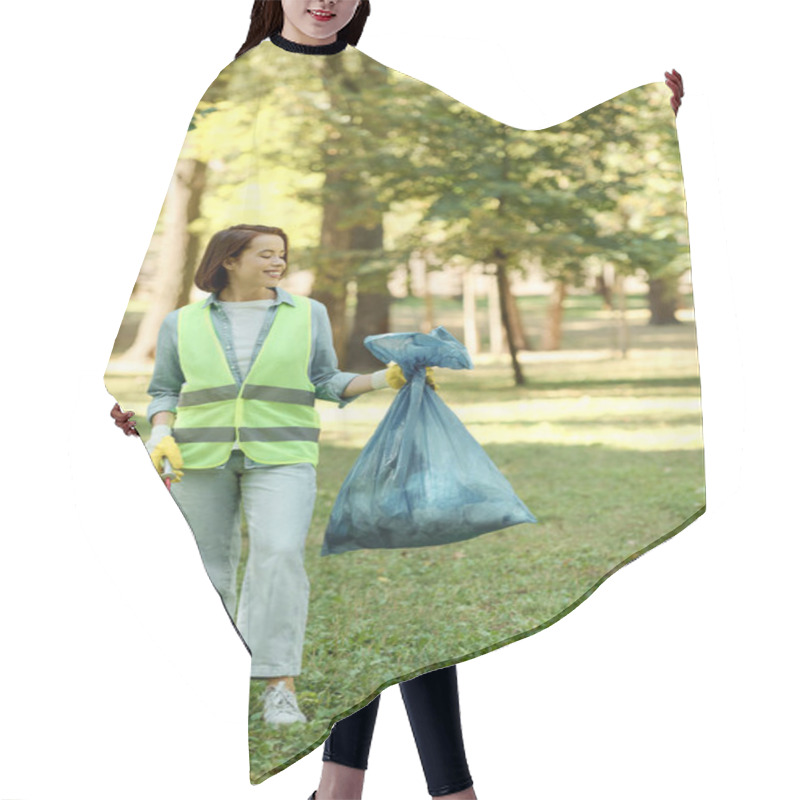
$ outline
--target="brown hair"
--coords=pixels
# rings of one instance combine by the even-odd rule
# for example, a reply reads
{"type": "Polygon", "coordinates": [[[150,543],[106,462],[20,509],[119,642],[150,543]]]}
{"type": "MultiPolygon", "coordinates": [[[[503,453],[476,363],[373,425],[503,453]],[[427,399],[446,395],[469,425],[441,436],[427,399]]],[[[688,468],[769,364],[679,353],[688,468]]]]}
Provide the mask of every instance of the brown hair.
{"type": "Polygon", "coordinates": [[[249,245],[256,236],[263,234],[272,234],[280,236],[283,240],[285,248],[285,260],[288,268],[289,245],[287,234],[280,228],[271,226],[240,224],[218,232],[212,236],[206,248],[194,279],[195,285],[203,291],[219,293],[228,283],[228,273],[223,264],[229,258],[237,258],[249,245]]]}
{"type": "MultiPolygon", "coordinates": [[[[283,9],[280,0],[254,0],[251,16],[250,28],[245,41],[236,54],[236,59],[265,39],[282,32],[284,21],[283,9]]],[[[370,11],[369,0],[360,0],[353,17],[347,25],[339,31],[337,39],[344,39],[351,45],[357,45],[370,11]]]]}

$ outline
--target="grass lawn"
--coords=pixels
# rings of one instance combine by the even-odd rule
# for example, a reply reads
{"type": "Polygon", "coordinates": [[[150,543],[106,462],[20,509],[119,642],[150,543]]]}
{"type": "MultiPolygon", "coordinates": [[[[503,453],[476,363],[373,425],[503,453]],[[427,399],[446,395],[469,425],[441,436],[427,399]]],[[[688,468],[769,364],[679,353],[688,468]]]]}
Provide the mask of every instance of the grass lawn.
{"type": "MultiPolygon", "coordinates": [[[[539,520],[460,543],[423,549],[358,551],[322,558],[319,554],[326,524],[340,484],[393,398],[390,392],[371,393],[342,410],[322,403],[323,429],[317,502],[308,538],[306,564],[312,588],[302,676],[297,677],[298,698],[310,724],[267,730],[260,720],[262,683],[252,683],[250,724],[251,772],[256,782],[283,768],[323,742],[332,721],[360,707],[385,686],[430,668],[463,660],[540,630],[567,613],[622,563],[674,533],[702,511],[705,505],[699,380],[692,319],[676,326],[650,327],[635,298],[630,303],[630,346],[627,359],[612,350],[615,322],[594,297],[570,298],[565,316],[564,349],[557,353],[525,353],[526,388],[514,388],[506,359],[477,356],[475,371],[437,371],[441,396],[469,428],[539,520]]],[[[142,419],[147,402],[147,375],[107,375],[107,386],[126,408],[133,408],[142,419]]],[[[417,328],[421,306],[412,302],[395,306],[395,326],[399,330],[417,328]]],[[[521,300],[533,340],[543,312],[540,298],[521,300]]],[[[437,308],[444,326],[460,337],[458,303],[437,308]]]]}

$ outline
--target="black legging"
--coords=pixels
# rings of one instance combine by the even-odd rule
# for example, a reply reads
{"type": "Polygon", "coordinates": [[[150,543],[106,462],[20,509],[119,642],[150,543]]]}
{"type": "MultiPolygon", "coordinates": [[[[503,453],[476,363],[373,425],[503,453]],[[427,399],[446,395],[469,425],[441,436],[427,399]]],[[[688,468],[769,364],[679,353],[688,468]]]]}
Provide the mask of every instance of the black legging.
{"type": "MultiPolygon", "coordinates": [[[[457,682],[455,665],[424,674],[411,680],[400,683],[400,688],[424,772],[430,795],[435,797],[461,791],[473,785],[466,760],[461,729],[457,682]]],[[[352,715],[335,724],[324,746],[323,761],[329,761],[366,771],[380,696],[352,715]]]]}

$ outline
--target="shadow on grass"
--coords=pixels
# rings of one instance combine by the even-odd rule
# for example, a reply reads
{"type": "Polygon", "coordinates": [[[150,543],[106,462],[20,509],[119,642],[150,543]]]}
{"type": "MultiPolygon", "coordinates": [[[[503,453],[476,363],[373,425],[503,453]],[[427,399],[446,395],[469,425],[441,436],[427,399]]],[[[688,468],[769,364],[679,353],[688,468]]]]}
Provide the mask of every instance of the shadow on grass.
{"type": "MultiPolygon", "coordinates": [[[[572,380],[543,380],[527,377],[525,387],[515,387],[511,381],[503,382],[498,381],[491,386],[492,395],[498,395],[497,399],[503,399],[507,396],[519,395],[526,392],[557,391],[577,390],[586,392],[599,389],[637,389],[636,394],[644,395],[648,389],[660,389],[669,388],[684,389],[688,388],[697,389],[699,394],[700,381],[698,376],[668,376],[649,378],[592,378],[572,380]]],[[[486,387],[477,383],[471,385],[469,381],[463,380],[457,384],[459,397],[478,399],[487,391],[486,387]]]]}
{"type": "Polygon", "coordinates": [[[699,412],[694,412],[678,414],[670,411],[668,416],[664,417],[663,421],[649,426],[643,425],[641,418],[634,409],[619,415],[605,413],[598,420],[598,415],[582,418],[574,416],[554,419],[546,418],[539,420],[532,420],[524,425],[517,419],[506,420],[502,419],[470,420],[468,424],[473,433],[480,439],[480,429],[493,427],[506,428],[529,428],[534,431],[537,425],[551,425],[566,428],[586,428],[595,429],[613,427],[642,429],[653,428],[697,425],[699,430],[699,412]]]}

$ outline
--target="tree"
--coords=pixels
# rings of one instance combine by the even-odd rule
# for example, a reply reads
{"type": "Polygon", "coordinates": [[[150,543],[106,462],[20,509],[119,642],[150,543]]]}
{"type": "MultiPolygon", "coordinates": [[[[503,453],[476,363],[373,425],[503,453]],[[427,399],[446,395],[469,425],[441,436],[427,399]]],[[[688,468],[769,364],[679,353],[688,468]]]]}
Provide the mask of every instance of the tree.
{"type": "Polygon", "coordinates": [[[345,54],[339,59],[289,59],[285,65],[300,72],[282,78],[304,88],[289,99],[273,88],[267,97],[289,127],[281,138],[270,128],[270,137],[259,136],[260,162],[266,166],[275,157],[293,170],[295,177],[316,174],[318,182],[297,181],[293,191],[297,200],[320,209],[317,238],[304,250],[307,264],[314,270],[313,297],[326,305],[331,321],[335,348],[342,367],[360,369],[374,368],[377,363],[361,346],[364,330],[374,334],[388,331],[389,293],[387,287],[389,265],[383,257],[383,214],[387,206],[378,196],[378,174],[384,122],[381,110],[389,105],[391,97],[387,90],[387,68],[358,54],[345,54]],[[353,333],[347,337],[347,285],[355,282],[358,292],[353,333]]]}
{"type": "Polygon", "coordinates": [[[588,180],[577,131],[525,131],[506,126],[442,95],[427,105],[425,151],[417,157],[424,190],[432,199],[418,229],[409,238],[417,248],[434,254],[441,264],[460,257],[495,266],[504,323],[516,385],[524,381],[517,354],[525,344],[515,299],[510,290],[510,272],[523,269],[530,260],[537,256],[562,284],[574,279],[576,262],[594,251],[596,234],[592,210],[609,202],[595,184],[588,180]]]}
{"type": "Polygon", "coordinates": [[[136,362],[154,357],[158,332],[165,316],[174,309],[186,304],[199,252],[199,243],[197,235],[191,232],[191,224],[200,216],[200,204],[205,184],[207,166],[205,162],[190,158],[182,158],[178,161],[162,210],[163,226],[158,257],[157,288],[138,327],[134,341],[123,357],[127,361],[136,362]]]}
{"type": "Polygon", "coordinates": [[[617,122],[618,135],[607,143],[605,158],[610,168],[617,170],[623,179],[609,190],[615,206],[599,216],[598,223],[606,238],[605,252],[617,271],[627,275],[643,271],[649,285],[650,324],[672,324],[678,322],[675,313],[679,299],[679,281],[689,267],[685,209],[674,117],[666,99],[667,91],[660,86],[643,86],[612,101],[622,112],[617,122]]]}
{"type": "Polygon", "coordinates": [[[248,152],[247,127],[252,118],[253,107],[249,100],[246,82],[237,81],[231,73],[223,71],[202,98],[194,114],[165,198],[151,245],[154,249],[155,275],[147,309],[138,327],[134,341],[122,357],[131,363],[154,357],[158,332],[165,316],[188,301],[206,230],[202,224],[204,212],[204,199],[210,189],[225,195],[223,188],[226,182],[238,185],[243,175],[237,165],[242,153],[248,152]],[[216,170],[208,170],[213,158],[219,165],[216,170]]]}

